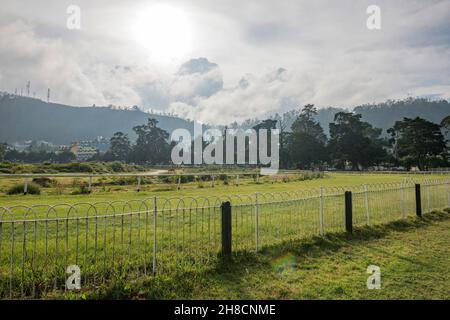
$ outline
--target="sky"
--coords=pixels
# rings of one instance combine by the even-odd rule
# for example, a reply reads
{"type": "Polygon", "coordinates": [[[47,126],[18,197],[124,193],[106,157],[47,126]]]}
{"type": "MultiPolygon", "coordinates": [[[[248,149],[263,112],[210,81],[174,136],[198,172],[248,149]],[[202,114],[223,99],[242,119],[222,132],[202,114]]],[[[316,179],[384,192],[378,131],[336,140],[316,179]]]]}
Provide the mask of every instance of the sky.
{"type": "Polygon", "coordinates": [[[26,82],[31,82],[30,95],[46,100],[47,88],[51,88],[51,101],[79,106],[105,105],[128,106],[136,105],[145,110],[160,110],[203,122],[222,124],[283,112],[311,103],[320,108],[331,106],[349,108],[363,104],[419,96],[450,99],[450,0],[246,0],[190,0],[143,1],[105,0],[2,0],[0,15],[0,91],[26,93],[26,82]],[[380,8],[380,29],[370,30],[366,23],[371,14],[366,11],[371,4],[380,8]],[[79,18],[72,10],[74,5],[79,9],[79,18]],[[77,20],[80,28],[72,28],[77,20]]]}

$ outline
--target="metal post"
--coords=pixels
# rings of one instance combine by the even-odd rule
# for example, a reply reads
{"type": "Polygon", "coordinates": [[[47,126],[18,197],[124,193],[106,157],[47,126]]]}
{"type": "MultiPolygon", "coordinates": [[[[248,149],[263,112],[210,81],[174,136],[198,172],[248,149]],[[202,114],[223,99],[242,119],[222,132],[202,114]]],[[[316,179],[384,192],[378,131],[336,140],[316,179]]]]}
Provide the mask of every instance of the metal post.
{"type": "Polygon", "coordinates": [[[156,263],[157,243],[157,198],[158,197],[154,196],[153,201],[153,219],[154,217],[153,226],[153,275],[156,275],[156,263]]]}
{"type": "Polygon", "coordinates": [[[88,192],[91,192],[92,188],[92,176],[89,176],[88,185],[88,192]]]}
{"type": "Polygon", "coordinates": [[[139,175],[138,178],[137,192],[140,192],[141,181],[141,177],[139,175]]]}
{"type": "Polygon", "coordinates": [[[323,236],[324,234],[324,202],[323,191],[323,187],[320,187],[320,235],[323,236]]]}
{"type": "Polygon", "coordinates": [[[24,195],[26,195],[28,191],[28,182],[25,182],[24,185],[24,195]]]}
{"type": "Polygon", "coordinates": [[[422,215],[421,195],[421,188],[420,184],[416,184],[415,187],[416,206],[416,215],[419,217],[423,216],[422,215]]]}
{"type": "Polygon", "coordinates": [[[367,218],[367,225],[370,226],[370,208],[369,203],[368,186],[366,185],[364,185],[365,197],[365,202],[367,218]]]}
{"type": "Polygon", "coordinates": [[[230,258],[232,253],[232,225],[231,206],[230,202],[223,202],[221,206],[222,226],[221,224],[222,247],[222,254],[223,258],[230,258]]]}
{"type": "Polygon", "coordinates": [[[178,190],[182,189],[181,188],[181,176],[179,176],[178,181],[177,191],[178,190]]]}
{"type": "Polygon", "coordinates": [[[258,214],[259,216],[258,207],[258,194],[259,193],[255,192],[255,238],[256,252],[258,252],[259,244],[259,236],[258,231],[259,233],[258,214]]]}
{"type": "Polygon", "coordinates": [[[402,182],[401,187],[401,209],[402,219],[405,219],[406,218],[405,213],[405,198],[404,185],[402,182]]]}
{"type": "Polygon", "coordinates": [[[447,179],[447,186],[448,202],[448,206],[450,209],[450,183],[447,179]]]}
{"type": "Polygon", "coordinates": [[[346,231],[350,233],[352,233],[352,192],[350,191],[346,191],[345,194],[345,219],[346,231]]]}

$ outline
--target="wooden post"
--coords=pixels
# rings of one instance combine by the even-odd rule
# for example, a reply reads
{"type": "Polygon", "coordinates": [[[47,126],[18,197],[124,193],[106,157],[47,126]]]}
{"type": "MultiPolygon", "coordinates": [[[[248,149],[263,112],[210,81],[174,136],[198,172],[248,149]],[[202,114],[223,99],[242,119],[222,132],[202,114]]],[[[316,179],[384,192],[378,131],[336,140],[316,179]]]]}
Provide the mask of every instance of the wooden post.
{"type": "Polygon", "coordinates": [[[421,196],[421,188],[420,184],[416,184],[415,186],[415,190],[416,206],[416,214],[418,217],[422,217],[422,213],[421,196]]]}
{"type": "Polygon", "coordinates": [[[345,219],[346,231],[350,233],[352,233],[352,192],[350,191],[346,191],[345,194],[345,219]]]}
{"type": "Polygon", "coordinates": [[[230,258],[232,251],[232,225],[231,206],[230,202],[223,202],[221,206],[222,226],[221,224],[222,247],[222,256],[225,258],[230,258]]]}

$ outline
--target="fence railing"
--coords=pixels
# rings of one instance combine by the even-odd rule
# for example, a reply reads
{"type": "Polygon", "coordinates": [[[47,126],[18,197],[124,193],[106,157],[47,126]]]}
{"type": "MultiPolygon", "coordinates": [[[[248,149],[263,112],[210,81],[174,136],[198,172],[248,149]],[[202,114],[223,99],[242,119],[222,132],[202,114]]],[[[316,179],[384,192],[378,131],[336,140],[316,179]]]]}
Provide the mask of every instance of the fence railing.
{"type": "MultiPolygon", "coordinates": [[[[143,200],[47,205],[0,207],[0,297],[7,298],[39,297],[51,290],[66,290],[67,268],[72,265],[80,267],[82,286],[95,286],[106,282],[110,279],[165,273],[179,268],[194,268],[218,259],[223,243],[222,219],[223,203],[229,202],[231,213],[230,226],[232,230],[231,242],[232,254],[236,255],[246,252],[256,252],[265,247],[296,239],[346,230],[345,191],[352,191],[352,225],[357,226],[380,224],[414,215],[416,211],[415,187],[412,183],[333,187],[294,192],[270,193],[257,193],[249,195],[233,195],[218,197],[151,198],[143,200]]],[[[422,181],[421,200],[423,211],[450,207],[450,180],[422,181]]]]}

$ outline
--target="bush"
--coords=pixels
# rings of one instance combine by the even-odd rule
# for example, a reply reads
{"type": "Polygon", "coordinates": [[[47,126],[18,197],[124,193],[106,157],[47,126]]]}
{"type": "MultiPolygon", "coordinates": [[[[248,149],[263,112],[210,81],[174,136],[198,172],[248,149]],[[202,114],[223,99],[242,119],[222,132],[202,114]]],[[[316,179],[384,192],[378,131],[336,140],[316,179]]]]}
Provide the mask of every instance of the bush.
{"type": "Polygon", "coordinates": [[[55,181],[49,178],[45,177],[40,177],[36,178],[33,178],[32,182],[42,187],[47,188],[52,186],[55,185],[55,181]]]}
{"type": "MultiPolygon", "coordinates": [[[[25,184],[23,183],[21,184],[17,184],[11,187],[7,192],[8,195],[23,194],[24,192],[24,188],[25,184]]],[[[40,186],[34,183],[29,183],[27,187],[27,192],[28,194],[32,194],[39,195],[41,191],[40,188],[40,186]]]]}
{"type": "Polygon", "coordinates": [[[72,190],[72,195],[87,194],[91,193],[90,192],[88,188],[88,185],[86,184],[82,184],[73,191],[72,190]]]}

